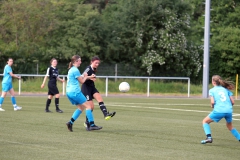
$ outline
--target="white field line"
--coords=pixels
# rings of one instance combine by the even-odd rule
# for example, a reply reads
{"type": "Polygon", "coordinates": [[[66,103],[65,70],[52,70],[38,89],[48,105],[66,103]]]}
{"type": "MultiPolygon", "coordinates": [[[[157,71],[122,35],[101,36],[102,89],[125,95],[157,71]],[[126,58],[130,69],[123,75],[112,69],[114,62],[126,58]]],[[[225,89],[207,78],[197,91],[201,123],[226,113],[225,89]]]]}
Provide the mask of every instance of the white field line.
{"type": "MultiPolygon", "coordinates": [[[[180,109],[168,108],[152,107],[148,107],[134,106],[131,105],[139,105],[137,104],[142,105],[152,105],[157,106],[161,105],[174,106],[196,106],[194,105],[203,106],[209,106],[210,109],[210,105],[206,104],[174,104],[158,103],[124,103],[124,106],[123,104],[115,103],[108,103],[108,105],[122,107],[129,108],[127,107],[136,108],[145,108],[149,109],[164,110],[171,110],[187,112],[191,112],[206,113],[210,113],[211,111],[192,110],[180,109]]],[[[233,117],[240,116],[240,114],[236,113],[233,113],[233,117]]],[[[31,103],[35,104],[37,103],[31,102],[26,102],[27,104],[31,103]]],[[[233,120],[235,120],[240,121],[240,119],[233,118],[233,120]]],[[[61,105],[68,105],[70,104],[61,103],[61,105]]],[[[95,101],[94,105],[96,106],[98,105],[95,101]]],[[[240,106],[240,105],[234,105],[236,108],[236,106],[240,106]]]]}
{"type": "MultiPolygon", "coordinates": [[[[210,113],[210,111],[195,110],[179,109],[169,108],[153,107],[147,107],[137,106],[127,105],[127,106],[119,104],[110,104],[111,106],[115,106],[129,108],[129,107],[132,108],[144,108],[148,109],[163,110],[177,111],[188,112],[206,113],[210,113]]],[[[170,106],[176,105],[174,106],[178,105],[176,106],[182,105],[180,106],[193,105],[197,105],[195,104],[163,104],[166,105],[172,105],[170,106]]],[[[236,113],[233,113],[233,117],[240,116],[240,114],[236,113]]],[[[233,120],[235,120],[240,121],[240,119],[233,118],[233,120]]],[[[126,103],[129,104],[137,104],[135,103],[126,103]]],[[[205,104],[196,104],[199,105],[207,105],[205,104]]],[[[158,105],[160,104],[156,104],[154,105],[158,105]]],[[[124,104],[126,104],[125,102],[124,104]]]]}

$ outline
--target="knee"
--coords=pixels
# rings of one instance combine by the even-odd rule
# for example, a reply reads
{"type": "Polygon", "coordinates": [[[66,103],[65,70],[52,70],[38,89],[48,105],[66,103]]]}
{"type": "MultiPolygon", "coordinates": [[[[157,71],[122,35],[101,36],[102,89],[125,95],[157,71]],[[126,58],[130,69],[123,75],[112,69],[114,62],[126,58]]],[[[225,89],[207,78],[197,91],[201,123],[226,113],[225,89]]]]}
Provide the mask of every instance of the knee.
{"type": "Polygon", "coordinates": [[[227,127],[230,132],[233,128],[232,124],[226,124],[227,127]]]}
{"type": "Polygon", "coordinates": [[[205,117],[202,121],[202,124],[208,123],[205,117]]]}

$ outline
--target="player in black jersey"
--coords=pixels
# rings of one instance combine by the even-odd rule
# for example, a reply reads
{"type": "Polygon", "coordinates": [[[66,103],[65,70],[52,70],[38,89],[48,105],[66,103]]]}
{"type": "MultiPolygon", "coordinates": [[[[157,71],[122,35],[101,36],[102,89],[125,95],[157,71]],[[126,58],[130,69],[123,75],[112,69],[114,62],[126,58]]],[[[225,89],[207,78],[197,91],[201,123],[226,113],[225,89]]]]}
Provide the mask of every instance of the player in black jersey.
{"type": "Polygon", "coordinates": [[[64,112],[60,109],[59,108],[59,98],[60,96],[59,91],[57,87],[57,80],[64,82],[64,80],[58,77],[59,73],[58,75],[57,63],[57,60],[54,58],[52,58],[50,62],[51,66],[51,67],[48,68],[47,71],[46,75],[41,86],[41,88],[44,88],[45,83],[47,79],[47,77],[49,77],[48,86],[48,99],[47,99],[45,112],[52,112],[49,109],[50,104],[53,97],[54,96],[55,96],[55,100],[56,112],[62,113],[64,112]]]}
{"type": "MultiPolygon", "coordinates": [[[[104,103],[101,95],[97,89],[96,88],[94,82],[96,79],[96,77],[89,79],[85,81],[82,85],[81,90],[84,95],[85,95],[88,102],[91,106],[93,112],[94,107],[94,103],[93,103],[92,99],[95,99],[99,104],[100,108],[103,113],[105,120],[108,120],[116,114],[116,112],[109,113],[104,103]]],[[[91,65],[86,68],[84,72],[88,74],[88,76],[91,76],[93,74],[95,75],[97,69],[100,63],[100,58],[96,56],[94,57],[93,57],[91,61],[91,65]]],[[[86,116],[86,121],[84,124],[84,125],[88,131],[89,125],[89,123],[87,118],[86,116]]]]}

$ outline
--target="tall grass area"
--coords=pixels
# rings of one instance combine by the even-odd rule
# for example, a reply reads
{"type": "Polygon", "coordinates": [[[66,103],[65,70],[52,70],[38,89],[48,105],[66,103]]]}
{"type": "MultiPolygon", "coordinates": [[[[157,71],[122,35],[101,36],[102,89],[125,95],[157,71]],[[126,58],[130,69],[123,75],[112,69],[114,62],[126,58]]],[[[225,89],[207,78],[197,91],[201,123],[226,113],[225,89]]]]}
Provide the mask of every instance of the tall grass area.
{"type": "MultiPolygon", "coordinates": [[[[173,95],[186,95],[188,91],[188,85],[187,80],[181,80],[183,81],[178,80],[173,81],[167,80],[150,80],[150,94],[159,95],[169,94],[173,95]]],[[[112,93],[117,94],[115,93],[120,93],[118,87],[121,82],[125,81],[129,83],[130,85],[130,91],[126,94],[146,94],[147,92],[147,79],[109,79],[108,82],[108,93],[112,93]]],[[[46,83],[44,88],[42,90],[40,87],[43,81],[43,77],[25,77],[25,78],[21,80],[21,92],[39,93],[43,93],[48,91],[48,80],[46,83]]],[[[104,78],[98,78],[95,82],[95,84],[100,93],[104,94],[106,91],[106,79],[104,78]]],[[[202,85],[198,85],[190,84],[190,94],[193,95],[197,95],[202,94],[202,85]]],[[[16,93],[18,91],[19,81],[16,79],[13,80],[13,86],[16,93]]],[[[63,85],[62,83],[58,81],[57,83],[60,93],[62,93],[63,89],[63,85]]],[[[210,83],[209,88],[213,87],[210,83]]]]}

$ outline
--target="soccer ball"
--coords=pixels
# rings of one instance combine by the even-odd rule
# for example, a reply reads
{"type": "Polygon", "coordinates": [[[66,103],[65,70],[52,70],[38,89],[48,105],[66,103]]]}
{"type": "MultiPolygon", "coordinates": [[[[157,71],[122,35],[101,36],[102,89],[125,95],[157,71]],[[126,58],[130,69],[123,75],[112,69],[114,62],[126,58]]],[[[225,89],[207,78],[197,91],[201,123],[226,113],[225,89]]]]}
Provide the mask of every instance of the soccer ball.
{"type": "Polygon", "coordinates": [[[122,92],[128,92],[130,89],[130,85],[126,82],[121,82],[119,86],[119,90],[122,92]]]}

